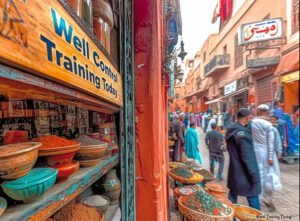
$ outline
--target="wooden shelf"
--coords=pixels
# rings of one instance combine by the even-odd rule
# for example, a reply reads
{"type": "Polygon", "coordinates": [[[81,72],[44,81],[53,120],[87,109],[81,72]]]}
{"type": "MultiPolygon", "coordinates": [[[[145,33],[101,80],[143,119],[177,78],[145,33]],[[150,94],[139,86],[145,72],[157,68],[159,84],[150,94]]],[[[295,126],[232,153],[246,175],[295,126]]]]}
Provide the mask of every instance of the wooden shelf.
{"type": "Polygon", "coordinates": [[[74,174],[66,181],[62,183],[56,184],[49,190],[37,201],[33,203],[29,204],[23,204],[15,206],[9,207],[5,212],[0,218],[1,221],[42,221],[53,215],[56,212],[76,197],[83,191],[106,173],[112,168],[119,163],[119,155],[116,155],[102,162],[98,165],[93,167],[84,168],[80,168],[80,170],[74,174]]]}

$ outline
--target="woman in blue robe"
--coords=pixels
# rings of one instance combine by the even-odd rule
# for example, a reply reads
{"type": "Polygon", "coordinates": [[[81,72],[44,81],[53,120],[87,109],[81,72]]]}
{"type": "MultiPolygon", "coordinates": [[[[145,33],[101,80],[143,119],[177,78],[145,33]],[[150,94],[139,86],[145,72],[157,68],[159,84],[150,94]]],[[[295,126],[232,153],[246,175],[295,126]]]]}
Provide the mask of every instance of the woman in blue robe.
{"type": "Polygon", "coordinates": [[[185,135],[185,153],[188,158],[192,159],[197,160],[199,164],[202,164],[202,161],[199,149],[198,150],[199,139],[198,134],[195,128],[197,128],[196,127],[195,123],[190,123],[190,127],[187,131],[185,135]]]}

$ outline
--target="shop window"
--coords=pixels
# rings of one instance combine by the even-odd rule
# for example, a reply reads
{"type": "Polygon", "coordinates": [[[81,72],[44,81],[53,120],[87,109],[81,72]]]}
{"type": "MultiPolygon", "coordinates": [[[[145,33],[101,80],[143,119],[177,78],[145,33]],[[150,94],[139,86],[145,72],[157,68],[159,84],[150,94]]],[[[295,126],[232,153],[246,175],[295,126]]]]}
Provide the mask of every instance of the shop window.
{"type": "Polygon", "coordinates": [[[292,3],[292,19],[291,17],[292,21],[292,34],[293,34],[299,31],[299,0],[293,0],[292,3]]]}
{"type": "Polygon", "coordinates": [[[175,95],[175,99],[179,99],[179,94],[177,92],[175,95]]]}
{"type": "Polygon", "coordinates": [[[235,37],[234,42],[235,40],[234,45],[235,45],[234,56],[234,67],[235,69],[243,65],[243,46],[239,45],[238,40],[238,34],[236,34],[235,37]]]}

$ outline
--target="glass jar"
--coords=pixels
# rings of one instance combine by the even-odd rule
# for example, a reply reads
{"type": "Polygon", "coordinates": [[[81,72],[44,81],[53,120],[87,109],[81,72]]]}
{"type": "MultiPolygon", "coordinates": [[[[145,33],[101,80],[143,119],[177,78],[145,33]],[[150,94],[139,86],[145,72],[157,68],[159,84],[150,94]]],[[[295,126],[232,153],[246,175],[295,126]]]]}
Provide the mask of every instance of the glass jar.
{"type": "Polygon", "coordinates": [[[98,17],[94,17],[93,21],[94,29],[94,33],[97,38],[104,47],[105,44],[105,38],[104,23],[103,19],[98,17]]]}
{"type": "Polygon", "coordinates": [[[93,7],[92,0],[83,0],[83,18],[85,23],[92,32],[93,32],[93,7]]]}
{"type": "Polygon", "coordinates": [[[81,19],[83,15],[82,9],[83,5],[83,0],[68,0],[68,1],[70,5],[77,15],[77,17],[78,15],[81,19]]]}
{"type": "MultiPolygon", "coordinates": [[[[108,1],[106,0],[93,0],[93,4],[94,8],[93,9],[93,13],[97,23],[96,24],[97,26],[101,26],[101,35],[95,33],[101,43],[108,53],[110,53],[110,33],[113,27],[113,12],[111,7],[108,1]]],[[[95,31],[100,33],[99,28],[95,31]]]]}
{"type": "Polygon", "coordinates": [[[110,53],[110,28],[108,24],[106,23],[104,24],[105,40],[105,47],[108,53],[110,53]]]}

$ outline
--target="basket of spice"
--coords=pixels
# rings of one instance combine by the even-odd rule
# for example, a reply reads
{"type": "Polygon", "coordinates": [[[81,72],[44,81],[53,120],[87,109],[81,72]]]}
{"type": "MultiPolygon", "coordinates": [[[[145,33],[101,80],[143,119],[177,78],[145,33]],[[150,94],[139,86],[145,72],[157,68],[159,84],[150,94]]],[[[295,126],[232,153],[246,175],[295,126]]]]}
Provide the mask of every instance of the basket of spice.
{"type": "Polygon", "coordinates": [[[94,221],[104,221],[104,215],[97,210],[96,208],[80,203],[70,203],[64,207],[57,213],[53,216],[54,221],[85,221],[89,220],[94,221]]]}
{"type": "Polygon", "coordinates": [[[201,174],[199,175],[203,176],[205,182],[207,182],[211,181],[215,179],[214,175],[206,169],[202,168],[200,169],[195,171],[194,169],[195,172],[201,174]]]}
{"type": "MultiPolygon", "coordinates": [[[[95,162],[95,164],[99,163],[102,160],[111,157],[111,150],[109,150],[108,145],[108,144],[104,142],[97,139],[92,138],[86,135],[81,135],[75,140],[77,141],[81,143],[81,144],[80,148],[75,157],[75,159],[79,161],[81,165],[81,166],[85,166],[87,162],[95,162]]],[[[93,163],[88,163],[87,165],[93,166],[93,163]]]]}
{"type": "Polygon", "coordinates": [[[177,202],[180,197],[184,196],[188,196],[192,194],[196,191],[196,188],[192,185],[188,185],[190,186],[178,187],[173,189],[173,193],[174,199],[175,207],[178,208],[178,202],[177,202]]]}
{"type": "MultiPolygon", "coordinates": [[[[74,156],[77,151],[78,151],[80,147],[80,143],[76,141],[74,141],[59,137],[55,135],[46,135],[32,140],[42,143],[40,144],[42,144],[39,148],[39,156],[50,156],[66,154],[74,152],[74,156]]],[[[72,161],[71,159],[70,162],[72,161]]]]}
{"type": "Polygon", "coordinates": [[[199,190],[189,196],[185,197],[180,197],[178,201],[179,211],[187,220],[192,221],[232,221],[234,213],[232,208],[227,206],[220,202],[215,200],[211,195],[201,190],[199,190]]]}
{"type": "Polygon", "coordinates": [[[188,167],[184,164],[179,162],[171,162],[170,161],[169,166],[171,169],[178,167],[186,167],[186,168],[188,167]]]}
{"type": "Polygon", "coordinates": [[[242,205],[237,204],[233,204],[232,207],[234,211],[234,217],[239,219],[241,221],[266,221],[269,220],[265,218],[264,213],[263,213],[260,211],[250,207],[242,205]]]}
{"type": "Polygon", "coordinates": [[[182,167],[177,167],[173,169],[169,172],[170,175],[173,179],[182,183],[189,184],[196,184],[202,182],[203,178],[200,174],[193,172],[186,168],[182,167]]]}
{"type": "Polygon", "coordinates": [[[94,195],[87,197],[81,200],[80,202],[86,205],[94,207],[100,212],[104,214],[105,214],[108,208],[110,203],[110,199],[108,197],[100,195],[94,195]]]}
{"type": "Polygon", "coordinates": [[[205,186],[209,194],[211,194],[214,198],[221,199],[227,198],[227,196],[228,188],[224,186],[217,183],[211,182],[209,182],[205,184],[205,186]]]}

